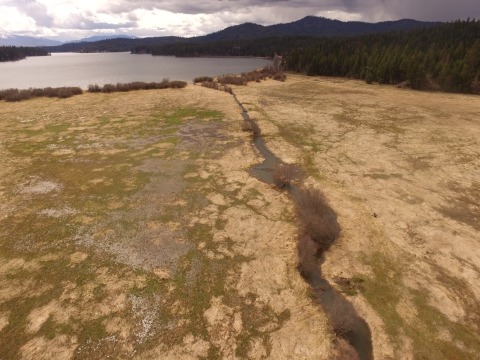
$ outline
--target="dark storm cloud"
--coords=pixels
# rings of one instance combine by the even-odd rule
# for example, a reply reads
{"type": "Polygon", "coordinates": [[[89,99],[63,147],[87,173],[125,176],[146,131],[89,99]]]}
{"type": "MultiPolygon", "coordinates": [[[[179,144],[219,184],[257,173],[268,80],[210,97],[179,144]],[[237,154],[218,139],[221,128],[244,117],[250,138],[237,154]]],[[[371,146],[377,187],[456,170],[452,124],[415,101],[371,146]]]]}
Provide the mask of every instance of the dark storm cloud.
{"type": "Polygon", "coordinates": [[[108,6],[108,11],[115,13],[129,12],[135,9],[157,9],[169,11],[174,13],[191,14],[212,14],[224,12],[231,12],[248,10],[253,11],[263,8],[272,8],[277,13],[287,13],[294,9],[304,9],[312,13],[335,11],[358,14],[364,19],[388,19],[411,18],[422,20],[451,20],[459,18],[474,17],[480,17],[480,0],[241,0],[237,1],[221,0],[188,0],[184,1],[164,0],[122,0],[108,6]]]}

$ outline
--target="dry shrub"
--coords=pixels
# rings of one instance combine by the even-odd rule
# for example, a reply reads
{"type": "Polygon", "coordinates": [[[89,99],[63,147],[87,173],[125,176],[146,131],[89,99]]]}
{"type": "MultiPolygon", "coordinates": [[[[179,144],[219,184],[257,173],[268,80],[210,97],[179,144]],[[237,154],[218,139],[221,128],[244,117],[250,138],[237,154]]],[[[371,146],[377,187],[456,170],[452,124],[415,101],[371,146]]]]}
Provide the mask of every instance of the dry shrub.
{"type": "Polygon", "coordinates": [[[200,76],[202,77],[198,77],[194,78],[193,82],[195,83],[212,82],[213,82],[213,78],[208,76],[200,76]]]}
{"type": "Polygon", "coordinates": [[[129,84],[117,83],[117,87],[116,85],[117,91],[123,92],[126,92],[131,91],[130,85],[129,84]]]}
{"type": "Polygon", "coordinates": [[[278,72],[273,75],[273,79],[279,81],[284,82],[286,78],[286,75],[282,72],[278,72]]]}
{"type": "Polygon", "coordinates": [[[185,88],[187,86],[187,82],[183,81],[170,81],[169,86],[170,84],[170,88],[185,88]]]}
{"type": "Polygon", "coordinates": [[[317,266],[316,261],[319,248],[318,244],[312,240],[309,236],[303,236],[299,238],[297,245],[298,257],[298,269],[303,276],[306,276],[311,273],[315,270],[317,266]]]}
{"type": "Polygon", "coordinates": [[[276,163],[274,166],[272,175],[275,185],[280,188],[289,186],[294,181],[300,179],[300,174],[298,169],[294,165],[290,164],[284,164],[276,163]]]}
{"type": "Polygon", "coordinates": [[[93,85],[89,85],[88,87],[88,91],[92,93],[96,93],[101,92],[102,88],[97,84],[93,85]]]}
{"type": "Polygon", "coordinates": [[[111,93],[116,92],[116,88],[117,89],[115,85],[111,84],[106,84],[103,86],[101,91],[104,93],[111,93]]]}
{"type": "Polygon", "coordinates": [[[352,305],[346,300],[342,296],[336,295],[334,299],[327,312],[331,326],[332,326],[336,335],[342,338],[348,338],[353,331],[355,322],[357,318],[357,315],[352,305]]]}
{"type": "Polygon", "coordinates": [[[117,83],[116,85],[110,84],[106,84],[101,88],[97,85],[89,85],[89,92],[102,92],[106,93],[121,92],[125,92],[139,90],[145,90],[162,89],[173,88],[171,89],[183,88],[187,86],[187,83],[183,81],[171,81],[167,79],[164,79],[160,82],[148,82],[150,83],[143,82],[117,83]]]}
{"type": "Polygon", "coordinates": [[[253,132],[252,126],[250,121],[244,120],[242,123],[241,127],[242,131],[251,132],[253,132]]]}
{"type": "Polygon", "coordinates": [[[40,88],[34,88],[30,90],[32,95],[32,97],[43,97],[44,95],[44,89],[40,88]]]}
{"type": "Polygon", "coordinates": [[[253,119],[247,120],[250,122],[252,129],[254,135],[260,135],[261,133],[260,127],[257,125],[256,120],[254,117],[253,119]]]}
{"type": "Polygon", "coordinates": [[[218,82],[223,85],[228,85],[226,84],[233,85],[239,85],[239,86],[248,84],[244,76],[229,75],[226,75],[218,77],[218,82]]]}
{"type": "Polygon", "coordinates": [[[6,90],[0,91],[0,100],[10,101],[10,102],[26,100],[33,98],[40,97],[49,97],[66,98],[83,93],[82,89],[77,87],[66,87],[54,88],[48,87],[43,89],[39,88],[31,88],[27,90],[10,89],[6,90]]]}
{"type": "Polygon", "coordinates": [[[340,229],[335,212],[330,207],[325,196],[321,190],[314,188],[305,188],[300,190],[296,200],[296,208],[298,217],[302,225],[304,234],[308,236],[318,244],[322,252],[329,248],[330,246],[340,233],[340,229]]]}
{"type": "Polygon", "coordinates": [[[17,89],[9,88],[11,89],[1,90],[0,93],[0,100],[6,100],[6,99],[11,97],[19,92],[19,90],[17,89]]]}
{"type": "Polygon", "coordinates": [[[228,86],[223,84],[221,85],[219,85],[219,83],[212,80],[213,81],[205,81],[201,83],[201,86],[204,87],[216,90],[223,91],[224,91],[230,94],[233,94],[233,92],[232,88],[228,86]]]}
{"type": "Polygon", "coordinates": [[[360,360],[359,354],[357,352],[346,340],[339,338],[336,339],[335,350],[336,348],[335,360],[360,360]]]}

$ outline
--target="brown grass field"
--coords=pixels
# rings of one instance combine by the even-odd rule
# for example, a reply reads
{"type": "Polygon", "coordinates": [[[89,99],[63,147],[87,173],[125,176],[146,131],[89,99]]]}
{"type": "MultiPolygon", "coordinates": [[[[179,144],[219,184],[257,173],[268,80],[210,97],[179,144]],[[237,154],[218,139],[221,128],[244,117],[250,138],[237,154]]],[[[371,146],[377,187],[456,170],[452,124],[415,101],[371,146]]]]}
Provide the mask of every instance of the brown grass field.
{"type": "MultiPolygon", "coordinates": [[[[108,94],[86,94],[67,99],[34,99],[19,103],[0,102],[0,359],[333,359],[338,343],[324,313],[309,297],[309,288],[298,273],[296,247],[298,225],[293,204],[288,194],[248,176],[247,168],[262,161],[250,143],[250,134],[241,130],[242,115],[231,95],[198,86],[184,88],[108,94]]],[[[321,272],[349,299],[371,328],[375,359],[477,359],[480,355],[480,97],[420,92],[345,80],[288,75],[285,83],[269,80],[233,89],[258,124],[269,148],[285,162],[301,166],[306,184],[322,189],[336,213],[343,232],[326,253],[321,272]]]]}
{"type": "Polygon", "coordinates": [[[309,299],[307,288],[296,269],[294,210],[288,196],[248,176],[246,168],[260,161],[250,144],[250,136],[239,128],[242,120],[239,108],[230,95],[196,86],[183,89],[155,90],[108,94],[86,94],[68,99],[35,99],[19,103],[0,103],[0,359],[221,359],[246,358],[255,359],[328,358],[333,349],[333,334],[328,328],[327,319],[309,299]]]}
{"type": "Polygon", "coordinates": [[[375,359],[478,359],[480,355],[480,97],[476,96],[421,92],[340,79],[289,75],[285,83],[267,82],[234,89],[251,116],[257,118],[269,148],[284,161],[299,164],[309,177],[305,182],[322,188],[337,213],[342,232],[340,237],[327,253],[322,271],[331,283],[340,276],[362,285],[355,289],[338,287],[353,303],[358,313],[366,319],[372,331],[375,359]]]}

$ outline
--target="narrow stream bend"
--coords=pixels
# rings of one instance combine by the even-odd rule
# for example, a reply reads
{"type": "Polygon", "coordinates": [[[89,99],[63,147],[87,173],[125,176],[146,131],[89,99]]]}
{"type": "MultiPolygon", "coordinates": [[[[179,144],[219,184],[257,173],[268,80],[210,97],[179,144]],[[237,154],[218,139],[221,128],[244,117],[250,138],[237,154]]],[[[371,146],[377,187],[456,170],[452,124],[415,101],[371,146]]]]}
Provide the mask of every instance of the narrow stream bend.
{"type": "MultiPolygon", "coordinates": [[[[315,299],[322,307],[327,316],[331,318],[338,315],[333,313],[340,308],[346,309],[349,314],[355,314],[349,320],[349,326],[351,330],[347,334],[343,336],[356,350],[361,360],[373,360],[373,352],[371,334],[368,324],[360,317],[356,313],[351,303],[331,286],[328,281],[322,278],[321,269],[317,264],[308,273],[303,272],[302,277],[310,284],[315,299]]],[[[248,169],[248,173],[263,182],[269,184],[274,184],[272,173],[273,168],[275,164],[280,164],[284,163],[268,149],[261,135],[261,130],[255,122],[249,116],[247,111],[243,105],[238,99],[235,94],[232,95],[242,110],[242,115],[245,121],[250,122],[254,130],[253,137],[253,144],[265,159],[261,164],[255,165],[248,169]]],[[[299,193],[298,189],[293,184],[286,188],[295,200],[299,193]]],[[[320,263],[324,263],[323,253],[320,258],[320,263]]]]}

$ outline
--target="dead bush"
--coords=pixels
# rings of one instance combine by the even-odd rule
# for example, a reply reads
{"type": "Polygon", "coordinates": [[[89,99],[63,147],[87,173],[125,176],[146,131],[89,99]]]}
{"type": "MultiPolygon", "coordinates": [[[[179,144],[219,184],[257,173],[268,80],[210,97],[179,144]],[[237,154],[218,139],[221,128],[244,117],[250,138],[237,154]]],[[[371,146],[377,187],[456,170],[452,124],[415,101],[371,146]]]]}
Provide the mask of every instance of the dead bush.
{"type": "Polygon", "coordinates": [[[117,83],[116,90],[122,92],[126,92],[131,91],[130,85],[128,84],[121,83],[117,83]]]}
{"type": "Polygon", "coordinates": [[[335,356],[335,360],[360,360],[359,354],[357,352],[345,339],[337,338],[335,344],[335,348],[336,352],[335,356]]]}
{"type": "Polygon", "coordinates": [[[286,164],[276,163],[274,166],[272,175],[275,185],[280,188],[284,187],[288,187],[294,181],[299,179],[300,175],[299,171],[294,165],[290,164],[286,164]]]}
{"type": "Polygon", "coordinates": [[[75,87],[66,87],[54,88],[48,87],[43,89],[39,88],[31,88],[27,90],[10,89],[6,90],[0,91],[0,100],[11,101],[11,102],[18,101],[27,100],[32,98],[41,97],[52,97],[65,98],[82,93],[81,88],[75,87]]]}
{"type": "Polygon", "coordinates": [[[347,340],[353,331],[357,315],[353,307],[349,302],[339,295],[335,295],[334,299],[327,312],[326,312],[329,318],[330,323],[333,328],[336,335],[347,340]]]}
{"type": "Polygon", "coordinates": [[[273,79],[279,81],[284,82],[286,78],[286,75],[282,72],[278,72],[273,75],[273,79]]]}
{"type": "Polygon", "coordinates": [[[0,100],[5,100],[9,97],[10,97],[15,94],[19,92],[19,90],[17,89],[9,88],[11,89],[1,90],[0,93],[0,100]]]}
{"type": "Polygon", "coordinates": [[[89,85],[88,87],[88,91],[92,93],[96,93],[101,92],[101,87],[97,84],[93,85],[89,85]]]}
{"type": "Polygon", "coordinates": [[[257,125],[256,120],[257,119],[250,119],[249,121],[251,125],[253,134],[259,136],[261,133],[260,127],[257,125]]]}
{"type": "Polygon", "coordinates": [[[200,76],[202,77],[198,77],[194,78],[193,82],[195,83],[212,82],[213,82],[213,78],[208,76],[200,76]]]}
{"type": "Polygon", "coordinates": [[[43,97],[44,95],[44,89],[40,88],[34,88],[30,90],[30,91],[32,95],[32,97],[43,97]]]}
{"type": "Polygon", "coordinates": [[[312,240],[309,236],[301,236],[298,241],[297,245],[298,259],[298,269],[302,276],[306,276],[316,270],[317,265],[317,254],[319,250],[318,244],[312,240]]]}
{"type": "Polygon", "coordinates": [[[170,84],[170,88],[178,89],[179,88],[185,88],[187,86],[187,82],[183,81],[171,81],[170,84]]]}
{"type": "Polygon", "coordinates": [[[112,93],[116,91],[116,86],[112,84],[105,84],[102,88],[102,92],[105,93],[112,93]]]}
{"type": "Polygon", "coordinates": [[[244,120],[241,125],[241,127],[242,131],[251,132],[253,132],[252,126],[250,121],[244,120]]]}
{"type": "Polygon", "coordinates": [[[330,246],[340,233],[340,229],[335,212],[329,205],[325,196],[321,190],[314,188],[302,188],[296,198],[296,211],[303,228],[304,235],[308,236],[318,244],[322,252],[329,248],[330,246]]]}

